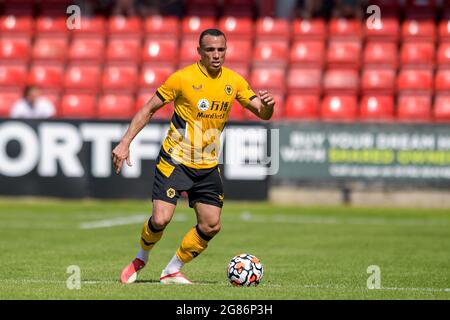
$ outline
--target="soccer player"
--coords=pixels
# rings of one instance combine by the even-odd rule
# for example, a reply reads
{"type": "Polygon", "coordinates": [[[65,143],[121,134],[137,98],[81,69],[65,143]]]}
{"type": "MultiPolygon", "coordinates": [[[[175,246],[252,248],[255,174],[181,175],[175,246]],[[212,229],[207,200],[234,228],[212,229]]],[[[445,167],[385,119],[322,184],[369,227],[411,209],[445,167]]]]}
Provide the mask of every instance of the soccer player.
{"type": "Polygon", "coordinates": [[[174,101],[175,108],[168,133],[162,144],[156,167],[152,197],[153,205],[151,217],[144,224],[141,234],[140,249],[133,261],[123,269],[120,279],[122,283],[132,283],[136,280],[138,272],[147,264],[150,252],[162,236],[165,228],[172,219],[180,193],[186,190],[190,207],[194,208],[198,223],[186,233],[173,257],[162,272],[160,282],[166,284],[191,284],[192,282],[180,271],[183,265],[191,261],[206,249],[210,240],[218,233],[221,227],[220,218],[224,198],[221,174],[218,165],[218,152],[220,134],[224,127],[234,99],[261,119],[267,120],[271,118],[275,103],[272,95],[266,91],[259,91],[259,97],[254,93],[246,81],[237,73],[223,66],[226,52],[226,37],[219,29],[207,29],[201,33],[197,50],[200,56],[199,61],[173,73],[157,90],[151,99],[136,113],[123,137],[112,153],[112,161],[117,174],[125,161],[131,167],[129,148],[133,139],[149,121],[155,112],[169,102],[174,101]]]}

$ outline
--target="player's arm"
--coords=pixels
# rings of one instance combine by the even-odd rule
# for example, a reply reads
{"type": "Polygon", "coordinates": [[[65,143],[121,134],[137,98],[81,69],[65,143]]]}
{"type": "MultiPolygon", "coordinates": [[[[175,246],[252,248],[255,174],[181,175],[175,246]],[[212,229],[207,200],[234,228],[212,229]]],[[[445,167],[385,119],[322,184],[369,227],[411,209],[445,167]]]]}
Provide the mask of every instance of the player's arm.
{"type": "Polygon", "coordinates": [[[115,170],[118,175],[122,167],[124,160],[131,167],[131,162],[129,152],[129,147],[132,141],[138,133],[142,130],[152,117],[156,111],[162,107],[164,103],[156,93],[150,100],[146,102],[142,108],[135,114],[126,132],[119,143],[112,152],[112,159],[115,170]]]}
{"type": "Polygon", "coordinates": [[[268,120],[272,117],[274,109],[275,102],[273,97],[267,90],[261,91],[260,89],[259,93],[259,97],[256,97],[250,101],[246,108],[248,109],[258,117],[264,120],[268,120]]]}

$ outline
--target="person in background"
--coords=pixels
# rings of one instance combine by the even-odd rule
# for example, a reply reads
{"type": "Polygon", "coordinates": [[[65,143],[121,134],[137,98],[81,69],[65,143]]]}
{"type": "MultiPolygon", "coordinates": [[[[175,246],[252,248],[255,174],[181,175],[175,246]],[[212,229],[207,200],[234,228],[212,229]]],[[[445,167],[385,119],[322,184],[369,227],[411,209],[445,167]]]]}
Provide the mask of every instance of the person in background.
{"type": "Polygon", "coordinates": [[[26,86],[23,93],[23,97],[14,103],[11,109],[10,116],[12,118],[49,118],[54,117],[56,113],[56,109],[53,103],[49,100],[45,98],[41,97],[41,92],[37,87],[31,86],[26,86]]]}

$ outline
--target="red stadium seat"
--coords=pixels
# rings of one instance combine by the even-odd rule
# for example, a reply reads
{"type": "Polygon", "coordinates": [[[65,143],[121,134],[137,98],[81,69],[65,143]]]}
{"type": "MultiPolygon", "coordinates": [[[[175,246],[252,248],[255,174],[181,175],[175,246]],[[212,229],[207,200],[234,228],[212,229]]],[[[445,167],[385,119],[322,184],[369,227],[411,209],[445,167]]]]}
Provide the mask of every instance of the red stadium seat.
{"type": "Polygon", "coordinates": [[[339,67],[348,68],[359,68],[360,63],[361,59],[361,42],[357,40],[351,40],[347,41],[330,41],[328,46],[327,55],[327,61],[328,67],[333,68],[339,67]]]}
{"type": "Polygon", "coordinates": [[[133,38],[120,38],[114,39],[114,38],[109,40],[108,45],[106,51],[106,60],[109,62],[132,62],[139,63],[142,55],[141,42],[140,40],[133,38]]]}
{"type": "Polygon", "coordinates": [[[237,63],[226,63],[225,66],[241,75],[244,79],[248,79],[250,74],[248,65],[247,64],[237,63]]]}
{"type": "Polygon", "coordinates": [[[60,92],[62,81],[63,83],[64,68],[62,64],[52,64],[48,65],[44,64],[35,64],[30,67],[28,75],[28,83],[36,86],[42,89],[51,89],[55,92],[60,92]]]}
{"type": "Polygon", "coordinates": [[[62,35],[66,36],[68,32],[67,23],[67,18],[64,16],[40,16],[36,18],[35,25],[35,31],[37,36],[41,36],[62,35]]]}
{"type": "Polygon", "coordinates": [[[291,30],[290,23],[285,19],[277,19],[270,17],[261,17],[256,20],[255,33],[255,37],[257,41],[264,40],[279,40],[288,41],[291,35],[290,34],[291,30]]]}
{"type": "Polygon", "coordinates": [[[390,121],[394,119],[394,99],[392,95],[366,95],[361,98],[360,107],[360,112],[359,116],[360,120],[365,121],[390,121]]]}
{"type": "Polygon", "coordinates": [[[187,16],[182,18],[181,25],[181,34],[185,37],[195,38],[198,42],[199,35],[203,30],[215,27],[215,23],[214,18],[210,17],[187,16]]]}
{"type": "Polygon", "coordinates": [[[361,89],[364,94],[394,94],[396,86],[396,73],[394,69],[389,69],[365,68],[362,73],[361,78],[361,89]]]}
{"type": "Polygon", "coordinates": [[[437,60],[438,67],[443,67],[450,68],[450,42],[441,42],[437,50],[437,56],[436,60],[437,60]]]}
{"type": "Polygon", "coordinates": [[[283,119],[285,116],[285,110],[284,93],[282,92],[275,92],[272,94],[275,102],[276,106],[274,109],[273,116],[272,114],[271,120],[273,120],[275,121],[283,119]]]}
{"type": "MultiPolygon", "coordinates": [[[[276,104],[271,120],[279,120],[283,118],[284,116],[284,105],[283,96],[281,92],[272,92],[272,95],[276,104]]],[[[248,121],[259,121],[257,122],[265,121],[257,116],[248,109],[247,108],[243,108],[244,116],[248,121]]],[[[240,103],[236,103],[237,107],[242,108],[239,104],[240,103]]],[[[256,93],[259,89],[255,89],[256,93]]]]}
{"type": "Polygon", "coordinates": [[[404,93],[409,93],[407,92],[416,93],[431,93],[433,86],[433,73],[431,69],[402,69],[399,73],[397,80],[397,90],[404,93]]]}
{"type": "Polygon", "coordinates": [[[292,44],[290,51],[290,62],[291,66],[311,66],[320,67],[323,65],[325,57],[325,47],[324,42],[320,41],[309,41],[297,40],[292,44]]]}
{"type": "Polygon", "coordinates": [[[287,97],[285,111],[285,120],[317,120],[319,116],[319,97],[316,95],[288,95],[287,97]]]}
{"type": "Polygon", "coordinates": [[[437,122],[450,122],[450,95],[444,94],[446,95],[437,95],[435,98],[434,106],[433,111],[433,119],[437,122]]]}
{"type": "Polygon", "coordinates": [[[221,12],[224,16],[243,17],[247,17],[252,18],[254,15],[255,10],[254,6],[248,6],[241,4],[237,4],[233,5],[224,5],[223,7],[223,11],[221,12]]]}
{"type": "Polygon", "coordinates": [[[81,37],[74,37],[71,43],[69,50],[69,60],[72,62],[78,62],[101,63],[104,61],[104,57],[105,43],[103,38],[88,37],[89,38],[81,37]]]}
{"type": "Polygon", "coordinates": [[[105,66],[102,79],[102,84],[103,90],[109,93],[114,92],[125,92],[130,94],[134,92],[136,88],[138,77],[138,71],[136,65],[126,65],[122,66],[116,65],[109,65],[105,66]]]}
{"type": "Polygon", "coordinates": [[[179,68],[183,67],[196,62],[200,59],[199,55],[197,51],[198,41],[198,39],[190,38],[183,38],[181,44],[179,54],[179,68]]]}
{"type": "Polygon", "coordinates": [[[406,2],[405,4],[407,8],[414,9],[432,9],[436,8],[437,4],[437,1],[435,0],[406,0],[406,2]]]}
{"type": "Polygon", "coordinates": [[[431,95],[401,95],[398,97],[397,108],[397,117],[398,121],[409,122],[429,122],[431,119],[431,95]]]}
{"type": "Polygon", "coordinates": [[[132,118],[135,112],[135,101],[131,95],[123,95],[107,94],[100,97],[97,110],[97,118],[102,119],[128,119],[132,118]]]}
{"type": "Polygon", "coordinates": [[[267,67],[271,66],[276,67],[284,67],[287,65],[289,57],[288,52],[289,54],[287,42],[280,41],[260,41],[255,44],[253,55],[253,66],[267,67]]]}
{"type": "MultiPolygon", "coordinates": [[[[17,100],[21,98],[22,94],[20,91],[16,90],[8,91],[4,91],[0,90],[0,118],[5,117],[3,118],[8,118],[10,115],[11,110],[13,105],[17,100]]],[[[0,72],[0,78],[1,76],[1,70],[0,72]]]]}
{"type": "Polygon", "coordinates": [[[46,99],[50,101],[54,106],[56,110],[56,116],[58,116],[58,113],[60,109],[61,95],[61,90],[57,89],[58,90],[52,89],[41,89],[41,96],[46,99]]]}
{"type": "Polygon", "coordinates": [[[170,75],[174,70],[174,69],[170,67],[156,66],[144,66],[142,69],[139,80],[139,88],[146,90],[150,88],[156,88],[163,84],[170,75]]]}
{"type": "Polygon", "coordinates": [[[254,27],[252,19],[249,17],[236,17],[224,16],[218,20],[218,29],[223,31],[228,39],[233,40],[240,39],[244,40],[248,40],[253,39],[254,35],[254,27]]]}
{"type": "Polygon", "coordinates": [[[156,39],[154,40],[147,40],[144,46],[142,56],[142,61],[145,63],[153,63],[162,64],[160,63],[169,64],[176,64],[178,56],[178,45],[176,40],[162,39],[156,39]]]}
{"type": "Polygon", "coordinates": [[[81,93],[94,94],[98,93],[100,87],[101,79],[101,70],[100,66],[96,65],[69,65],[66,69],[65,77],[64,82],[64,87],[66,91],[70,93],[81,93]]]}
{"type": "Polygon", "coordinates": [[[385,17],[381,18],[378,24],[370,24],[364,23],[364,28],[367,41],[384,41],[397,42],[399,38],[400,34],[400,25],[398,17],[385,17]]]}
{"type": "Polygon", "coordinates": [[[186,10],[186,14],[190,16],[207,17],[215,17],[217,14],[217,7],[215,6],[203,6],[199,7],[188,7],[186,10]]]}
{"type": "Polygon", "coordinates": [[[408,0],[406,3],[405,14],[407,18],[414,18],[421,19],[425,18],[432,19],[436,16],[436,9],[437,5],[435,0],[408,0]]]}
{"type": "Polygon", "coordinates": [[[62,118],[75,118],[86,119],[95,118],[96,112],[96,99],[95,95],[81,94],[65,94],[62,98],[60,110],[58,116],[62,118]]]}
{"type": "Polygon", "coordinates": [[[433,67],[435,60],[435,50],[433,42],[404,42],[401,48],[400,57],[400,61],[404,67],[406,65],[433,67]]]}
{"type": "Polygon", "coordinates": [[[326,23],[324,19],[316,19],[308,20],[294,19],[293,24],[292,31],[294,40],[315,40],[324,41],[327,36],[327,30],[326,23]]]}
{"type": "Polygon", "coordinates": [[[439,35],[440,41],[450,41],[450,16],[445,19],[442,19],[439,23],[439,27],[438,25],[439,31],[439,35]]]}
{"type": "Polygon", "coordinates": [[[285,86],[285,74],[284,69],[278,68],[253,68],[250,78],[250,83],[253,88],[262,88],[266,90],[271,90],[273,94],[275,91],[280,91],[284,90],[285,86]]]}
{"type": "Polygon", "coordinates": [[[74,36],[81,37],[81,36],[86,37],[96,37],[101,38],[105,36],[107,29],[107,23],[104,17],[98,15],[90,17],[86,16],[81,16],[80,29],[76,28],[70,31],[74,36]]]}
{"type": "Polygon", "coordinates": [[[229,120],[242,121],[246,119],[246,115],[245,110],[236,99],[233,103],[228,116],[229,120]]]}
{"type": "Polygon", "coordinates": [[[46,0],[44,1],[35,1],[40,4],[39,5],[39,13],[44,16],[56,16],[56,17],[60,16],[66,12],[66,10],[72,3],[71,1],[59,0],[46,0]]]}
{"type": "MultiPolygon", "coordinates": [[[[239,63],[246,64],[251,60],[252,52],[252,45],[251,41],[247,40],[227,40],[227,44],[226,61],[228,63],[239,63]]],[[[198,54],[195,55],[198,57],[198,54]]]]}
{"type": "Polygon", "coordinates": [[[435,91],[441,93],[450,93],[450,69],[438,69],[435,76],[435,91]]]}
{"type": "Polygon", "coordinates": [[[364,48],[363,61],[365,67],[369,66],[374,67],[387,67],[396,68],[398,64],[398,51],[396,43],[392,42],[368,42],[364,48]]]}
{"type": "Polygon", "coordinates": [[[352,69],[332,69],[326,71],[324,75],[323,85],[323,89],[326,94],[356,94],[359,89],[359,76],[357,71],[352,69]]]}
{"type": "Polygon", "coordinates": [[[356,19],[336,18],[332,18],[328,24],[328,32],[329,38],[334,40],[339,39],[349,39],[360,40],[362,35],[362,29],[361,22],[356,19]]]}
{"type": "MultiPolygon", "coordinates": [[[[159,119],[170,120],[172,116],[174,111],[173,102],[170,103],[165,105],[161,108],[153,115],[152,119],[159,119]]],[[[146,102],[152,97],[154,93],[151,91],[146,92],[148,93],[140,93],[137,98],[135,108],[135,112],[139,111],[146,102]]]]}
{"type": "Polygon", "coordinates": [[[13,0],[11,1],[2,1],[4,7],[3,10],[3,14],[9,16],[7,15],[19,16],[17,17],[23,16],[27,16],[31,17],[34,15],[35,11],[33,5],[30,0],[28,1],[13,0]]]}
{"type": "Polygon", "coordinates": [[[3,63],[0,67],[0,88],[20,88],[24,86],[26,82],[27,73],[26,66],[22,64],[7,64],[3,65],[3,63]]]}
{"type": "Polygon", "coordinates": [[[403,41],[409,41],[411,40],[416,41],[420,40],[421,41],[427,41],[434,42],[436,39],[436,25],[434,20],[428,19],[422,20],[406,19],[402,24],[402,31],[401,29],[403,41]]]}
{"type": "Polygon", "coordinates": [[[142,32],[143,28],[141,18],[137,17],[112,16],[108,19],[108,32],[110,37],[132,37],[139,38],[142,36],[142,32]]]}
{"type": "Polygon", "coordinates": [[[12,15],[6,15],[4,16],[0,16],[0,34],[4,35],[17,36],[25,36],[29,37],[33,34],[34,30],[34,21],[32,17],[33,16],[25,15],[16,16],[12,15]]]}
{"type": "Polygon", "coordinates": [[[173,16],[168,16],[152,15],[145,18],[144,23],[144,32],[145,30],[144,38],[149,34],[152,38],[157,37],[169,37],[178,38],[180,33],[180,24],[178,19],[173,16]]]}
{"type": "Polygon", "coordinates": [[[354,121],[357,119],[358,113],[357,99],[356,96],[350,95],[328,95],[323,98],[320,109],[321,119],[327,121],[354,121]]]}
{"type": "Polygon", "coordinates": [[[292,68],[288,71],[287,80],[287,94],[315,94],[320,95],[321,91],[322,77],[322,72],[320,68],[292,68]]]}
{"type": "Polygon", "coordinates": [[[214,17],[217,15],[218,5],[219,5],[217,1],[211,0],[188,0],[190,1],[185,1],[185,11],[187,15],[194,16],[206,17],[210,16],[214,17]]]}
{"type": "Polygon", "coordinates": [[[25,38],[0,38],[0,61],[5,60],[9,62],[19,62],[26,63],[29,59],[31,48],[30,42],[25,38]]]}
{"type": "Polygon", "coordinates": [[[35,61],[42,61],[63,62],[66,60],[68,51],[68,40],[64,37],[40,37],[35,39],[33,46],[32,53],[32,59],[35,61]]]}

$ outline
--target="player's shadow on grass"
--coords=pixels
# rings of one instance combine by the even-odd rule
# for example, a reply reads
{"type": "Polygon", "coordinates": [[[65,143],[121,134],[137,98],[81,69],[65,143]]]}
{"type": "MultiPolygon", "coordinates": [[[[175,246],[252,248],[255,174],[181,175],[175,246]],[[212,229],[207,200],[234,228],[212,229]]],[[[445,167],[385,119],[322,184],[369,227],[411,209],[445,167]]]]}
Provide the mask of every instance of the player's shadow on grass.
{"type": "Polygon", "coordinates": [[[135,283],[161,283],[159,282],[161,281],[152,279],[148,279],[146,280],[136,280],[135,283]]]}
{"type": "MultiPolygon", "coordinates": [[[[144,279],[142,280],[136,280],[135,283],[160,283],[160,281],[159,280],[149,279],[144,279]]],[[[198,284],[213,284],[215,285],[219,283],[218,281],[194,281],[193,285],[198,284]]]]}

